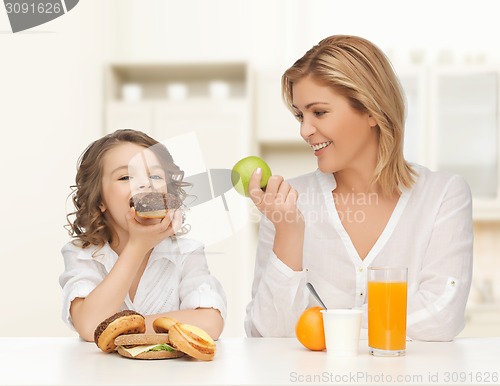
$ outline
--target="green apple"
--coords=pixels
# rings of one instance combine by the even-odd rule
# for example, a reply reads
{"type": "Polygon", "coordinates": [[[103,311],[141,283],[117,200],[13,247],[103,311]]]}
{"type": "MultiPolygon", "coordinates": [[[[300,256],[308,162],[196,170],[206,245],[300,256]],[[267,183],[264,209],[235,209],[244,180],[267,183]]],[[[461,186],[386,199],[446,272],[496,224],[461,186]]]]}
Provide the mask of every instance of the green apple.
{"type": "Polygon", "coordinates": [[[249,185],[250,179],[253,173],[257,168],[261,168],[262,172],[262,176],[260,186],[264,189],[267,185],[268,180],[272,174],[271,169],[264,160],[256,156],[249,156],[242,159],[234,165],[231,175],[232,183],[237,192],[247,197],[249,196],[249,185]]]}

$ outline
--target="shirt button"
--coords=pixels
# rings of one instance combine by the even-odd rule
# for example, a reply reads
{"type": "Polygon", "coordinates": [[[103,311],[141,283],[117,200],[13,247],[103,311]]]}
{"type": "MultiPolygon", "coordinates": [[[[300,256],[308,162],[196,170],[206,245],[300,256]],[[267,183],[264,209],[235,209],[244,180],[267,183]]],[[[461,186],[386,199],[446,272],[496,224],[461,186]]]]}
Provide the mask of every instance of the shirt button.
{"type": "Polygon", "coordinates": [[[358,267],[358,271],[361,272],[365,271],[364,270],[364,268],[362,267],[358,267]]]}
{"type": "Polygon", "coordinates": [[[363,292],[359,292],[361,293],[358,295],[363,296],[363,292]]]}

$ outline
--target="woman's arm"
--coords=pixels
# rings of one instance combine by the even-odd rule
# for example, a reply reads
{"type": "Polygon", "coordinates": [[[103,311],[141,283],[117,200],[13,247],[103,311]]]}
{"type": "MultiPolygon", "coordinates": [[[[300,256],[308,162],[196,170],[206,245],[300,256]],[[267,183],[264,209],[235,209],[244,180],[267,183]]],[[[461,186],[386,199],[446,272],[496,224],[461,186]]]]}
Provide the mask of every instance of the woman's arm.
{"type": "Polygon", "coordinates": [[[260,226],[256,261],[252,291],[252,299],[247,308],[247,313],[245,323],[245,329],[248,336],[294,336],[296,321],[306,307],[308,300],[307,291],[305,285],[305,273],[302,269],[305,222],[302,214],[297,206],[298,192],[279,176],[271,176],[267,184],[265,192],[260,188],[261,172],[258,168],[252,175],[249,185],[250,197],[258,209],[264,216],[260,226]]]}
{"type": "Polygon", "coordinates": [[[472,274],[473,243],[472,204],[470,188],[462,177],[454,176],[449,182],[441,202],[437,216],[434,222],[431,235],[418,277],[418,285],[409,289],[408,298],[408,308],[407,335],[413,339],[431,341],[450,341],[464,328],[464,312],[470,289],[472,274]]]}
{"type": "Polygon", "coordinates": [[[252,300],[248,305],[246,311],[245,328],[247,336],[274,336],[278,337],[289,336],[294,336],[296,320],[307,306],[309,299],[309,295],[305,285],[306,281],[306,271],[294,271],[276,256],[272,250],[275,236],[274,226],[267,218],[263,217],[260,225],[253,284],[252,289],[252,300]]]}
{"type": "Polygon", "coordinates": [[[275,233],[273,244],[273,250],[275,254],[282,262],[295,271],[302,271],[302,257],[304,241],[304,232],[305,226],[303,217],[297,206],[298,194],[281,176],[271,176],[267,184],[265,193],[260,187],[260,182],[262,175],[261,169],[257,169],[252,175],[249,185],[249,190],[251,199],[262,214],[274,225],[275,233]]]}
{"type": "Polygon", "coordinates": [[[194,325],[204,330],[215,340],[219,338],[224,326],[224,320],[219,310],[212,308],[199,308],[195,309],[191,309],[174,311],[155,315],[150,315],[146,316],[146,333],[154,333],[152,326],[154,320],[160,317],[170,317],[175,319],[182,323],[194,325]]]}

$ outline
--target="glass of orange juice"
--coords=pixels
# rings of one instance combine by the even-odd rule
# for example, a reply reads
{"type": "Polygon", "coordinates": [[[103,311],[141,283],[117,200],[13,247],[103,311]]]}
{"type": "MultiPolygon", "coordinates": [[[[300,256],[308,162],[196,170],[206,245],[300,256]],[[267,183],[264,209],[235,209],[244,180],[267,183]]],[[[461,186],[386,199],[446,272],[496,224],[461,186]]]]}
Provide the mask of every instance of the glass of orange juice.
{"type": "Polygon", "coordinates": [[[368,267],[368,336],[369,354],[376,356],[400,356],[405,355],[406,345],[406,326],[407,304],[407,268],[403,267],[368,267]]]}

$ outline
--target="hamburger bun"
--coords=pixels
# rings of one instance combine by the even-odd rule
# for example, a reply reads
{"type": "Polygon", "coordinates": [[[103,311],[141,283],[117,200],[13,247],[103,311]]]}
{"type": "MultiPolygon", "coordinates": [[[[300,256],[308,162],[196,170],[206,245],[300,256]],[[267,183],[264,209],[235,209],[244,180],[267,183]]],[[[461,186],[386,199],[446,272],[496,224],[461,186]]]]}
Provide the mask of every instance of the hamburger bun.
{"type": "Polygon", "coordinates": [[[144,218],[157,219],[161,219],[165,217],[169,209],[177,209],[181,206],[182,202],[178,197],[170,193],[159,192],[155,191],[156,192],[146,192],[138,193],[132,196],[129,201],[129,205],[135,209],[137,216],[144,218]]]}
{"type": "Polygon", "coordinates": [[[125,310],[115,314],[105,320],[98,325],[94,332],[94,340],[97,346],[103,351],[107,353],[115,351],[117,346],[114,342],[117,337],[124,334],[145,333],[145,318],[140,314],[131,310],[125,310]]]}
{"type": "Polygon", "coordinates": [[[133,359],[144,359],[148,360],[157,359],[169,359],[181,357],[184,353],[175,349],[169,345],[169,339],[168,334],[128,334],[119,336],[115,340],[114,344],[118,347],[117,352],[122,356],[133,359]]]}
{"type": "Polygon", "coordinates": [[[140,334],[130,334],[118,336],[115,340],[115,344],[118,346],[136,346],[141,345],[164,344],[168,344],[170,343],[168,334],[150,334],[142,333],[140,334]]]}
{"type": "Polygon", "coordinates": [[[179,323],[176,319],[168,317],[159,317],[153,321],[153,328],[156,333],[168,333],[170,329],[174,324],[179,323]]]}
{"type": "Polygon", "coordinates": [[[195,326],[181,323],[174,323],[169,330],[169,335],[170,345],[192,357],[202,360],[209,361],[215,357],[216,345],[212,338],[203,330],[195,326]]]}

